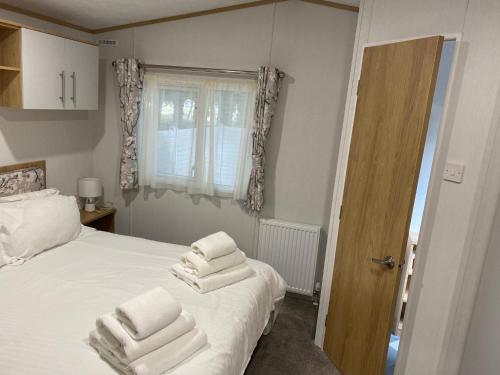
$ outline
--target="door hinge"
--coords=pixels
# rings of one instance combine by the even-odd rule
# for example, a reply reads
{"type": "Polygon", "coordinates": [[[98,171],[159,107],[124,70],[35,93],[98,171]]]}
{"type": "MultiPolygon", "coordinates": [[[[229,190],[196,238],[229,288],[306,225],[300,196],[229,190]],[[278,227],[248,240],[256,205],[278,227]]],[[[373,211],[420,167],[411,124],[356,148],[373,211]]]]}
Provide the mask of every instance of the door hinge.
{"type": "Polygon", "coordinates": [[[359,96],[360,84],[360,80],[358,80],[357,85],[356,96],[359,96]]]}
{"type": "Polygon", "coordinates": [[[325,318],[325,326],[327,326],[328,317],[328,313],[325,318]]]}
{"type": "Polygon", "coordinates": [[[342,217],[343,205],[341,205],[339,215],[339,219],[340,221],[342,217]]]}

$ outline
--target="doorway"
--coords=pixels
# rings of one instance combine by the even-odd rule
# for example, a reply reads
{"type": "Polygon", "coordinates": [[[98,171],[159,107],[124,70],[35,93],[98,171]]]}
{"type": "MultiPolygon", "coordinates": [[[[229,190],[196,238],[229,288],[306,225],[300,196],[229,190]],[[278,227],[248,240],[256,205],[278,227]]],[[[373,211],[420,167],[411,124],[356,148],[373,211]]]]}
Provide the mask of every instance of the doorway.
{"type": "Polygon", "coordinates": [[[400,285],[395,307],[394,321],[390,336],[384,375],[393,375],[398,353],[400,339],[404,326],[404,320],[409,293],[414,272],[414,267],[415,260],[418,255],[418,241],[433,164],[440,127],[450,74],[455,53],[456,40],[445,40],[442,49],[429,123],[420,170],[409,230],[404,263],[402,267],[400,285]]]}
{"type": "Polygon", "coordinates": [[[384,374],[402,266],[405,258],[409,229],[436,84],[444,38],[436,36],[366,47],[364,51],[353,126],[336,240],[332,287],[325,327],[324,350],[343,375],[384,374]]]}

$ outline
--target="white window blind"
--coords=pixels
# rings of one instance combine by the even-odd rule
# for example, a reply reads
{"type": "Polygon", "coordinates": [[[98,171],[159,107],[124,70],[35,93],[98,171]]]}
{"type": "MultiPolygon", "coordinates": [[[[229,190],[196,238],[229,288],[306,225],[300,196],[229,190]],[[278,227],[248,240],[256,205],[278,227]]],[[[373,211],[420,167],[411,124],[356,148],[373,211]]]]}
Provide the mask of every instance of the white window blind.
{"type": "Polygon", "coordinates": [[[253,120],[256,85],[255,80],[191,76],[166,73],[147,73],[145,79],[139,133],[139,185],[157,188],[165,188],[197,194],[245,199],[251,167],[251,132],[253,120]]]}

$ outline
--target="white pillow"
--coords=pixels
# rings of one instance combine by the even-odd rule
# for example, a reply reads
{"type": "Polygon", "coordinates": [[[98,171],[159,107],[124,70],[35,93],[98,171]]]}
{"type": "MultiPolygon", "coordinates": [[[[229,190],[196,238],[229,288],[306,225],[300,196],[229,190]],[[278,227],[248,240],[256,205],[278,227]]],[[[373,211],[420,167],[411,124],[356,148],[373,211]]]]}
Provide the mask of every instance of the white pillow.
{"type": "Polygon", "coordinates": [[[1,243],[0,245],[0,268],[4,266],[5,265],[10,263],[10,258],[4,253],[1,243]]]}
{"type": "Polygon", "coordinates": [[[43,251],[73,240],[78,237],[81,229],[79,210],[74,196],[53,195],[42,199],[31,199],[20,201],[0,204],[0,251],[8,258],[10,263],[26,260],[43,251]]]}
{"type": "Polygon", "coordinates": [[[24,200],[33,199],[38,199],[47,197],[59,194],[59,190],[54,188],[50,188],[48,189],[44,189],[39,191],[35,191],[26,193],[13,195],[4,197],[0,197],[0,203],[20,201],[24,200]]]}
{"type": "Polygon", "coordinates": [[[8,264],[14,264],[20,261],[19,260],[10,256],[6,254],[5,250],[5,246],[9,241],[9,230],[15,230],[20,224],[20,222],[10,215],[3,210],[0,210],[0,268],[8,264]],[[7,222],[9,226],[9,229],[7,229],[7,222]]]}

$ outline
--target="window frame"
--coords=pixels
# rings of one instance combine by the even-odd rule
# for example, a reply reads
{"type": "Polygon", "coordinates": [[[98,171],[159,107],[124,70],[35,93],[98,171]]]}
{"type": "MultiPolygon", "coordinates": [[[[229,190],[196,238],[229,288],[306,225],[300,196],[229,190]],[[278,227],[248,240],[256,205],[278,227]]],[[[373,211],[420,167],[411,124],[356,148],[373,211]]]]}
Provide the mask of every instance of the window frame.
{"type": "MultiPolygon", "coordinates": [[[[216,76],[190,75],[160,72],[149,73],[145,75],[145,90],[157,90],[157,93],[147,93],[161,101],[161,90],[174,90],[196,92],[195,109],[193,116],[193,132],[191,163],[189,175],[182,175],[159,172],[160,166],[158,162],[158,131],[167,129],[162,127],[161,112],[162,102],[156,103],[159,112],[156,116],[158,123],[145,123],[146,111],[151,110],[147,103],[141,103],[141,113],[139,125],[139,139],[144,127],[149,127],[150,136],[157,137],[155,150],[149,152],[154,154],[154,166],[148,166],[149,176],[144,178],[143,168],[139,168],[139,183],[143,186],[150,186],[154,188],[163,188],[195,194],[216,196],[224,198],[229,197],[239,200],[245,199],[251,168],[252,134],[254,118],[257,83],[256,79],[240,78],[229,78],[216,76]],[[221,171],[217,178],[213,170],[217,162],[214,150],[217,147],[214,132],[233,127],[220,123],[212,118],[213,112],[209,115],[208,107],[215,108],[216,97],[220,91],[227,91],[235,93],[246,93],[247,98],[241,101],[244,110],[241,115],[243,127],[233,126],[243,130],[239,136],[238,155],[232,160],[235,165],[232,177],[233,181],[232,185],[223,184],[221,171]],[[207,167],[206,145],[207,134],[200,135],[199,131],[210,132],[211,136],[208,147],[211,151],[207,167]],[[153,89],[146,87],[155,79],[157,84],[153,89]]],[[[141,138],[138,143],[138,156],[141,162],[142,150],[146,145],[141,138]]],[[[173,129],[180,129],[176,116],[174,107],[173,129]]],[[[230,104],[236,106],[235,99],[230,104]]],[[[217,167],[222,169],[223,164],[217,167]]],[[[232,110],[238,112],[238,108],[232,110]]]]}

